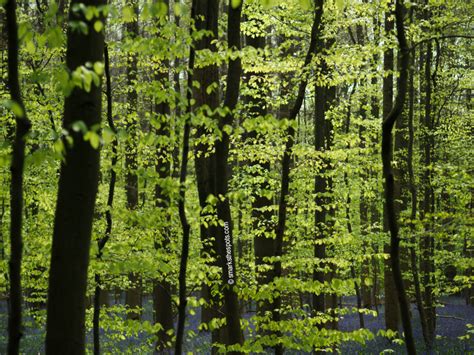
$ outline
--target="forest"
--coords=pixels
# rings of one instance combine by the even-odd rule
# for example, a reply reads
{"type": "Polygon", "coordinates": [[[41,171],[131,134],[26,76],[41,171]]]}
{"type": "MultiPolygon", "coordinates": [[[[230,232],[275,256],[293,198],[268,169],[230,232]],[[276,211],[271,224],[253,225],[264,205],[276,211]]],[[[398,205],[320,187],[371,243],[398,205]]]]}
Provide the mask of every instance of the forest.
{"type": "Polygon", "coordinates": [[[474,141],[473,110],[474,2],[463,0],[0,0],[0,206],[0,353],[11,354],[325,354],[465,354],[474,353],[474,141]]]}

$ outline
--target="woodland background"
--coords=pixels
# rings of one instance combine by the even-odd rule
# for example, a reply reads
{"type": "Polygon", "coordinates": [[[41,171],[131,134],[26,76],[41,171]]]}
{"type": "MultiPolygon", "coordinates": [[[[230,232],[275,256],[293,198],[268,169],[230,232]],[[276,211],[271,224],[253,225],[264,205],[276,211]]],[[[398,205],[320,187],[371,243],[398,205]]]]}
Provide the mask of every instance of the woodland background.
{"type": "Polygon", "coordinates": [[[462,354],[473,350],[474,297],[473,272],[473,137],[472,2],[455,0],[399,1],[332,0],[158,1],[100,1],[1,0],[0,171],[0,289],[3,324],[1,351],[33,353],[93,353],[250,352],[380,352],[387,348],[402,354],[404,340],[412,354],[406,321],[414,328],[417,351],[462,354]],[[381,140],[392,135],[392,130],[382,132],[382,121],[394,117],[393,141],[383,158],[394,167],[383,172],[381,140]],[[405,297],[394,281],[391,258],[400,240],[399,259],[405,297]],[[233,249],[227,249],[224,239],[229,232],[233,249]],[[399,307],[399,297],[410,305],[399,307]],[[236,279],[228,280],[231,266],[236,279]],[[393,186],[383,184],[393,176],[393,186]]]}

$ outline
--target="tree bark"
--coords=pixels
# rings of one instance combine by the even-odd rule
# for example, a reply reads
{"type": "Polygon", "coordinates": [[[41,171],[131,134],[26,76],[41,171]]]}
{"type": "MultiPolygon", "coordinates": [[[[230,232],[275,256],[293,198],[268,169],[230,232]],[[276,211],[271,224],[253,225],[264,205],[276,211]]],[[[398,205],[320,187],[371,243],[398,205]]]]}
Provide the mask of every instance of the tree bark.
{"type": "Polygon", "coordinates": [[[15,136],[13,141],[11,165],[10,206],[11,210],[10,215],[10,245],[9,278],[10,286],[8,304],[8,341],[7,350],[8,354],[18,354],[22,335],[22,300],[21,269],[23,246],[22,233],[23,211],[23,177],[25,154],[25,140],[31,126],[30,122],[27,117],[22,98],[19,77],[19,71],[18,54],[19,50],[18,37],[18,29],[16,15],[16,0],[8,0],[5,5],[6,25],[8,48],[8,86],[12,104],[17,106],[15,114],[16,127],[15,136]]]}
{"type": "MultiPolygon", "coordinates": [[[[116,180],[116,173],[115,169],[117,164],[118,158],[117,152],[118,146],[118,142],[116,136],[111,143],[112,153],[110,173],[110,178],[107,202],[107,209],[105,213],[106,221],[106,229],[103,237],[97,241],[98,251],[96,257],[100,260],[103,254],[103,250],[111,235],[113,221],[112,218],[112,212],[116,180]]],[[[96,355],[100,355],[100,314],[103,294],[102,289],[102,283],[100,274],[96,273],[95,276],[94,307],[93,320],[93,331],[94,353],[96,355]]],[[[113,121],[112,95],[110,69],[108,48],[106,44],[104,47],[104,71],[106,79],[107,114],[107,121],[110,129],[111,129],[115,135],[117,131],[113,121]]]]}
{"type": "Polygon", "coordinates": [[[397,119],[402,115],[407,91],[409,59],[410,55],[405,35],[404,23],[403,19],[404,15],[404,8],[401,0],[396,0],[395,7],[395,18],[397,29],[397,37],[399,45],[400,67],[400,74],[397,83],[398,90],[394,106],[388,115],[384,117],[382,128],[382,154],[383,172],[385,180],[384,188],[385,192],[385,214],[390,233],[390,256],[394,282],[396,289],[405,336],[405,342],[408,354],[416,354],[416,350],[415,345],[410,318],[410,310],[405,291],[400,265],[400,246],[399,229],[395,205],[395,190],[394,173],[392,167],[392,151],[393,147],[392,136],[392,131],[397,119]]]}
{"type": "MultiPolygon", "coordinates": [[[[386,259],[384,262],[384,293],[385,297],[384,301],[385,307],[385,322],[386,328],[395,331],[399,331],[400,321],[400,311],[392,272],[390,259],[386,259]]],[[[393,101],[393,75],[392,71],[394,70],[394,53],[393,49],[386,49],[384,53],[384,73],[386,73],[383,80],[383,117],[387,117],[392,109],[393,101]]],[[[394,29],[394,23],[391,19],[392,12],[387,12],[385,15],[385,28],[386,36],[389,36],[391,31],[394,29]]],[[[387,212],[384,210],[384,232],[389,232],[389,228],[387,218],[387,212]]],[[[390,254],[390,244],[384,244],[384,253],[390,254]]],[[[394,181],[395,186],[394,187],[396,192],[398,189],[398,182],[394,181]]],[[[388,4],[393,7],[393,0],[388,4]]],[[[385,204],[383,208],[387,208],[385,204]]]]}
{"type": "MultiPolygon", "coordinates": [[[[319,85],[315,84],[315,91],[314,127],[315,151],[320,152],[321,170],[315,175],[315,202],[316,208],[314,213],[315,229],[316,233],[315,237],[314,258],[320,262],[314,267],[312,280],[323,284],[325,279],[324,264],[324,260],[326,257],[326,246],[324,240],[327,234],[326,222],[327,216],[327,199],[325,195],[328,191],[327,180],[326,176],[329,162],[323,156],[327,144],[326,139],[326,128],[327,90],[326,85],[319,85]]],[[[325,301],[325,294],[321,293],[318,295],[312,294],[312,309],[315,314],[325,312],[326,308],[325,301]]],[[[322,76],[326,75],[328,70],[326,61],[322,58],[321,68],[319,74],[322,76]]],[[[318,42],[318,52],[321,52],[325,45],[321,39],[318,42]]]]}
{"type": "MultiPolygon", "coordinates": [[[[65,151],[65,161],[61,166],[57,204],[54,225],[47,311],[46,340],[46,354],[85,354],[85,296],[87,284],[87,274],[93,214],[98,183],[99,165],[99,150],[92,148],[90,141],[84,141],[82,132],[76,132],[71,129],[73,123],[82,120],[89,130],[101,122],[101,86],[92,85],[89,92],[76,86],[65,101],[63,128],[68,131],[73,139],[73,144],[69,145],[64,139],[65,151]]],[[[103,62],[104,31],[96,32],[93,26],[94,20],[88,21],[81,12],[76,12],[71,10],[69,14],[70,21],[82,21],[88,25],[88,35],[69,29],[67,42],[66,63],[69,70],[73,71],[89,62],[103,62]]],[[[80,1],[87,6],[98,6],[106,4],[101,0],[80,1]]],[[[71,8],[79,1],[73,0],[71,8]]],[[[106,21],[101,15],[100,20],[106,21]]]]}
{"type": "MultiPolygon", "coordinates": [[[[237,274],[232,232],[233,228],[229,199],[226,195],[228,191],[229,170],[228,161],[230,136],[226,128],[232,127],[234,116],[233,112],[238,101],[241,75],[241,63],[240,54],[234,59],[229,59],[224,106],[229,112],[219,120],[218,124],[222,138],[215,143],[215,175],[217,203],[217,216],[220,223],[216,230],[216,237],[222,271],[225,316],[228,334],[226,338],[226,345],[243,344],[244,339],[240,323],[240,312],[238,299],[235,289],[237,282],[237,274]]],[[[229,0],[228,13],[228,49],[240,51],[240,29],[242,2],[235,8],[229,0]]]]}
{"type": "MultiPolygon", "coordinates": [[[[200,142],[195,146],[194,153],[195,167],[199,201],[201,210],[201,219],[205,220],[213,216],[206,209],[209,195],[215,195],[215,160],[211,142],[200,142]]],[[[207,50],[214,52],[218,50],[212,41],[218,37],[218,0],[213,0],[196,1],[195,8],[195,25],[196,31],[210,31],[207,35],[196,41],[195,46],[196,51],[207,50]]],[[[204,67],[196,67],[193,74],[194,80],[198,82],[201,87],[192,89],[196,108],[207,105],[210,110],[215,110],[219,105],[219,91],[218,87],[209,92],[205,90],[212,85],[217,85],[219,81],[218,67],[215,63],[204,67]]],[[[214,237],[216,228],[211,222],[207,225],[201,222],[200,227],[200,236],[203,247],[201,254],[206,260],[210,256],[216,260],[208,266],[217,266],[217,249],[214,237]]],[[[203,283],[202,288],[202,296],[208,303],[202,307],[201,322],[206,323],[217,316],[217,309],[219,305],[219,299],[211,295],[209,284],[203,283]]],[[[196,138],[209,137],[209,133],[204,125],[197,125],[196,130],[196,138]]],[[[219,341],[219,330],[213,332],[212,343],[219,341]]]]}
{"type": "MultiPolygon", "coordinates": [[[[192,93],[193,73],[195,61],[195,48],[191,44],[188,66],[187,91],[187,101],[186,114],[183,132],[183,145],[180,172],[180,188],[178,205],[180,221],[183,233],[181,250],[179,275],[178,284],[179,289],[178,318],[175,347],[175,354],[182,354],[182,345],[184,337],[184,330],[186,314],[187,296],[186,276],[189,251],[189,244],[190,226],[187,220],[185,208],[185,198],[186,188],[185,184],[186,180],[189,149],[190,125],[190,121],[192,110],[191,102],[192,100],[192,93]]],[[[191,7],[191,19],[196,21],[196,14],[197,0],[193,0],[191,7]]],[[[189,31],[192,33],[192,29],[189,31]]]]}
{"type": "MultiPolygon", "coordinates": [[[[125,143],[126,193],[127,208],[132,214],[138,208],[139,191],[137,170],[138,168],[138,133],[139,123],[137,102],[138,98],[135,86],[138,78],[137,74],[138,64],[137,53],[127,53],[126,75],[127,97],[127,108],[126,129],[129,135],[125,143]]],[[[128,308],[127,317],[129,319],[136,320],[140,319],[141,295],[141,281],[140,277],[136,272],[132,271],[129,275],[129,280],[131,285],[126,291],[126,295],[125,302],[128,308]]],[[[130,4],[133,10],[134,18],[129,22],[125,24],[125,36],[130,40],[137,38],[139,34],[138,16],[139,12],[137,0],[132,0],[130,4]]],[[[131,222],[132,226],[136,222],[131,222]]]]}
{"type": "MultiPolygon", "coordinates": [[[[407,158],[407,164],[409,180],[409,187],[411,199],[410,232],[412,233],[410,251],[410,255],[411,269],[413,277],[413,283],[415,290],[415,299],[420,319],[423,337],[428,349],[429,337],[428,333],[426,315],[423,303],[418,266],[418,260],[416,250],[417,241],[416,234],[416,226],[415,222],[417,217],[417,206],[418,202],[417,189],[415,183],[415,177],[413,163],[414,133],[414,125],[413,121],[414,117],[415,93],[414,86],[414,50],[411,50],[410,55],[409,84],[408,82],[409,91],[408,126],[408,133],[409,131],[407,158]]],[[[411,10],[411,19],[412,17],[413,10],[411,10]]]]}
{"type": "Polygon", "coordinates": [[[424,55],[424,114],[423,121],[424,133],[422,139],[422,144],[424,171],[422,176],[423,198],[421,201],[420,218],[424,225],[425,233],[421,241],[421,264],[423,291],[422,293],[423,297],[427,326],[427,344],[428,350],[432,349],[434,341],[436,324],[436,317],[433,296],[433,291],[434,263],[433,259],[434,239],[431,230],[433,226],[430,221],[432,212],[434,214],[434,193],[431,179],[433,138],[432,134],[433,130],[432,113],[432,89],[431,80],[432,44],[428,41],[424,55]]]}
{"type": "MultiPolygon", "coordinates": [[[[160,241],[155,241],[155,249],[160,250],[164,253],[170,253],[170,249],[171,235],[169,221],[171,220],[170,207],[170,198],[169,193],[161,186],[165,181],[171,177],[171,171],[172,151],[170,142],[167,140],[157,146],[157,159],[156,170],[159,180],[155,187],[155,202],[158,214],[162,216],[163,226],[161,229],[160,241]]],[[[167,275],[161,275],[161,279],[153,280],[153,303],[155,322],[163,326],[157,333],[158,339],[156,344],[155,351],[162,353],[168,351],[172,343],[172,334],[169,333],[174,329],[173,318],[172,292],[171,283],[166,279],[167,275]]],[[[154,107],[155,116],[158,122],[155,134],[159,137],[170,137],[171,128],[170,105],[166,98],[164,100],[155,102],[154,107]]],[[[155,80],[160,83],[162,88],[166,88],[169,81],[169,60],[163,59],[160,63],[157,74],[155,74],[155,80]]],[[[169,0],[165,0],[164,3],[169,8],[169,0]]],[[[163,19],[159,20],[164,23],[167,16],[163,19]]],[[[160,28],[160,23],[156,24],[160,28]]]]}

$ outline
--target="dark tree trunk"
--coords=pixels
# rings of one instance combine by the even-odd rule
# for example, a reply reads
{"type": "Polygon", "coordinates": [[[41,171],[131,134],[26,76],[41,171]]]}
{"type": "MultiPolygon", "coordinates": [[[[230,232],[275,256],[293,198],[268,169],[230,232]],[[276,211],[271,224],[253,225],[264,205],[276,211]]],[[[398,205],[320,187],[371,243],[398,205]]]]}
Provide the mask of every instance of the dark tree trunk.
{"type": "MultiPolygon", "coordinates": [[[[393,279],[390,259],[386,259],[384,262],[384,270],[385,318],[385,322],[386,328],[395,331],[399,331],[400,319],[400,312],[397,297],[396,290],[393,279]]],[[[394,53],[393,49],[387,49],[384,53],[384,72],[388,73],[383,80],[383,117],[387,117],[392,109],[393,101],[393,74],[391,73],[394,69],[394,53]]],[[[385,27],[386,37],[394,28],[394,21],[391,19],[392,13],[388,11],[385,15],[385,27]]],[[[384,211],[384,231],[389,233],[389,229],[386,210],[384,211]]],[[[384,253],[390,254],[390,244],[384,244],[384,253]]],[[[393,7],[393,0],[388,4],[393,7]]],[[[398,181],[393,183],[397,185],[398,181]]],[[[398,189],[395,185],[396,192],[398,189]]]]}
{"type": "MultiPolygon", "coordinates": [[[[170,207],[170,197],[167,191],[162,186],[171,175],[172,152],[169,140],[163,140],[164,143],[157,145],[157,159],[156,170],[159,180],[155,187],[155,200],[158,215],[162,216],[163,227],[159,236],[160,240],[155,240],[155,249],[161,249],[163,253],[170,253],[170,245],[171,239],[169,221],[171,220],[170,207]]],[[[155,322],[161,325],[162,328],[157,333],[158,338],[156,346],[156,352],[163,352],[168,351],[172,343],[172,334],[169,333],[174,329],[173,318],[172,293],[171,283],[165,279],[167,275],[161,275],[160,280],[153,280],[153,303],[155,322]]],[[[170,107],[167,97],[161,101],[155,101],[154,107],[155,117],[159,124],[155,134],[159,137],[170,137],[171,126],[170,107]]],[[[162,60],[158,72],[155,76],[155,80],[161,84],[160,87],[166,88],[169,81],[169,60],[162,60]]],[[[165,0],[166,6],[169,6],[169,0],[165,0]]],[[[158,22],[157,26],[161,26],[158,22]]]]}
{"type": "MultiPolygon", "coordinates": [[[[329,196],[326,200],[327,207],[326,222],[326,231],[327,235],[332,235],[334,225],[336,209],[333,203],[334,199],[333,197],[334,187],[333,179],[330,174],[326,179],[327,185],[326,189],[329,196]]],[[[333,293],[327,296],[326,306],[329,306],[329,313],[332,318],[328,325],[329,329],[338,330],[338,309],[337,294],[333,293]]],[[[334,142],[334,128],[331,120],[325,120],[325,150],[328,151],[332,149],[334,142]]],[[[336,86],[325,88],[325,101],[328,106],[335,104],[336,96],[336,86]]],[[[337,269],[335,264],[330,264],[331,272],[326,274],[325,281],[331,282],[333,278],[337,276],[337,269]]],[[[329,158],[327,161],[327,171],[332,170],[334,165],[329,158]]]]}
{"type": "Polygon", "coordinates": [[[25,155],[25,138],[30,129],[31,124],[26,115],[26,111],[23,103],[19,79],[18,58],[18,29],[16,17],[16,0],[8,0],[5,5],[6,25],[8,44],[8,87],[13,105],[17,106],[15,114],[16,127],[15,136],[13,141],[11,167],[10,206],[11,210],[10,215],[10,245],[9,278],[10,286],[8,304],[8,343],[7,350],[8,354],[18,354],[22,335],[22,302],[21,269],[23,245],[22,236],[23,204],[23,175],[25,155]]]}
{"type": "MultiPolygon", "coordinates": [[[[374,234],[379,232],[380,217],[379,206],[379,195],[375,193],[375,197],[370,202],[370,225],[371,223],[370,233],[374,234]]],[[[372,258],[372,265],[374,279],[371,292],[375,310],[378,314],[379,298],[379,269],[380,263],[378,258],[372,258]]],[[[374,93],[371,98],[371,115],[373,119],[380,117],[380,106],[377,93],[374,93]]],[[[378,43],[380,35],[378,31],[380,28],[378,18],[374,18],[373,22],[374,34],[374,41],[378,43]]],[[[369,173],[372,179],[378,180],[378,172],[373,166],[369,173]]],[[[375,53],[372,60],[376,71],[379,61],[379,56],[375,53]]],[[[372,86],[378,88],[378,79],[376,75],[373,75],[371,82],[372,86]]],[[[380,252],[376,243],[373,243],[373,250],[376,255],[380,252]]],[[[378,136],[376,141],[379,141],[378,136]]]]}
{"type": "Polygon", "coordinates": [[[397,29],[397,37],[399,44],[400,66],[400,74],[397,83],[398,90],[394,106],[387,116],[384,117],[382,128],[382,154],[383,172],[385,180],[384,188],[385,192],[385,216],[390,234],[390,257],[393,276],[397,294],[405,337],[405,342],[408,354],[416,354],[416,350],[413,335],[410,317],[410,310],[405,291],[400,265],[400,244],[398,220],[395,205],[395,186],[394,175],[392,167],[392,151],[393,147],[392,134],[392,130],[397,120],[402,115],[407,91],[409,58],[410,54],[406,40],[403,17],[404,17],[404,9],[401,0],[396,0],[395,9],[395,18],[397,29]]]}
{"type": "MultiPolygon", "coordinates": [[[[98,242],[98,252],[96,257],[100,260],[103,253],[103,249],[110,238],[112,229],[112,212],[116,180],[116,173],[115,169],[118,159],[117,151],[118,147],[118,142],[115,136],[111,144],[112,149],[112,153],[110,173],[110,178],[107,202],[107,209],[105,213],[106,221],[106,229],[103,237],[98,242]]],[[[95,274],[95,281],[96,283],[94,295],[93,331],[94,351],[95,355],[100,355],[100,314],[103,295],[101,278],[99,274],[95,274]]],[[[115,135],[117,132],[113,121],[112,96],[111,81],[108,48],[105,44],[104,51],[104,71],[106,79],[107,114],[107,121],[110,129],[111,129],[115,135]]]]}
{"type": "MultiPolygon", "coordinates": [[[[276,229],[275,246],[275,256],[281,258],[283,250],[283,237],[285,232],[287,212],[287,198],[289,191],[289,177],[291,157],[295,140],[295,129],[290,125],[287,131],[287,141],[282,161],[281,186],[279,201],[278,222],[276,229]]],[[[316,46],[320,36],[322,27],[321,23],[323,12],[323,8],[324,0],[315,0],[314,9],[314,17],[312,26],[310,44],[305,59],[303,67],[303,77],[300,83],[297,96],[288,118],[290,122],[295,121],[302,105],[308,80],[306,72],[316,51],[316,46]]],[[[273,321],[277,323],[281,320],[281,294],[274,298],[272,306],[273,321]]],[[[282,276],[281,260],[274,262],[273,277],[274,281],[282,276]]],[[[283,354],[283,349],[282,343],[278,343],[275,347],[275,354],[283,354]]],[[[280,334],[278,330],[276,334],[278,338],[280,334]]]]}
{"type": "MultiPolygon", "coordinates": [[[[412,234],[411,240],[410,253],[411,270],[413,277],[413,283],[415,291],[415,300],[419,314],[423,337],[428,349],[429,337],[427,331],[426,313],[423,304],[422,294],[420,284],[420,278],[418,268],[418,260],[416,250],[417,241],[416,234],[416,225],[418,197],[415,182],[415,177],[413,163],[414,133],[414,125],[413,121],[414,117],[415,95],[414,84],[414,50],[411,50],[410,55],[409,84],[409,96],[408,101],[409,105],[408,112],[408,140],[407,165],[409,180],[409,186],[411,201],[410,230],[412,234]]],[[[413,11],[411,11],[411,21],[413,17],[413,11]]]]}
{"type": "MultiPolygon", "coordinates": [[[[232,233],[233,227],[229,200],[227,196],[229,178],[228,174],[229,168],[228,161],[230,136],[224,127],[233,125],[234,115],[233,111],[238,101],[241,75],[242,71],[240,57],[229,60],[224,105],[230,112],[220,118],[218,125],[222,135],[215,145],[215,170],[216,196],[220,196],[217,203],[217,214],[219,221],[225,223],[216,227],[216,237],[219,255],[223,273],[222,277],[224,284],[224,307],[228,334],[226,340],[226,345],[243,344],[243,335],[240,323],[240,314],[238,298],[235,290],[237,278],[236,267],[232,233]]],[[[233,50],[240,50],[240,29],[242,4],[234,8],[229,2],[228,11],[228,47],[233,50]]]]}
{"type": "MultiPolygon", "coordinates": [[[[139,192],[137,169],[138,169],[138,131],[140,124],[138,114],[138,97],[135,88],[137,80],[138,61],[136,53],[130,53],[127,57],[126,74],[126,84],[128,88],[127,95],[127,109],[126,128],[129,135],[126,141],[125,150],[126,186],[125,185],[126,195],[127,209],[132,212],[138,208],[139,192]]],[[[136,320],[140,318],[141,296],[141,277],[134,272],[130,272],[129,277],[131,285],[126,291],[125,303],[130,311],[126,314],[128,319],[136,320]]],[[[132,0],[130,4],[133,9],[134,17],[131,22],[126,23],[125,29],[126,33],[125,36],[132,40],[138,37],[139,33],[138,15],[139,11],[137,0],[132,0]]],[[[135,225],[135,222],[130,223],[135,225]]]]}
{"type": "MultiPolygon", "coordinates": [[[[367,197],[365,195],[365,189],[362,185],[360,193],[359,209],[360,225],[360,231],[362,242],[362,251],[365,256],[369,255],[368,231],[369,221],[368,215],[369,209],[369,205],[367,197]]],[[[371,261],[368,257],[362,262],[361,271],[361,287],[360,285],[361,292],[362,304],[364,308],[372,308],[372,294],[369,286],[365,281],[366,279],[370,279],[371,274],[370,261],[371,261]]],[[[365,109],[361,109],[361,115],[363,122],[359,127],[359,131],[360,147],[363,153],[364,158],[366,155],[366,139],[365,134],[366,130],[365,123],[367,119],[367,113],[365,109]]],[[[361,172],[360,178],[362,182],[367,181],[370,176],[365,172],[361,172]]],[[[362,105],[368,105],[367,100],[362,105]]]]}
{"type": "MultiPolygon", "coordinates": [[[[409,190],[407,174],[407,166],[405,161],[408,144],[408,141],[406,136],[407,126],[406,118],[403,114],[396,122],[394,136],[394,159],[396,162],[393,167],[394,176],[395,210],[398,217],[401,212],[407,209],[408,201],[408,195],[401,192],[409,190]]],[[[400,261],[402,272],[402,274],[408,272],[409,268],[409,253],[406,247],[402,246],[400,256],[401,257],[400,261]]],[[[404,281],[406,291],[410,288],[410,281],[407,277],[404,281]]]]}
{"type": "MultiPolygon", "coordinates": [[[[90,141],[84,141],[82,132],[75,132],[71,127],[74,122],[82,120],[89,129],[101,122],[101,86],[92,85],[89,92],[76,86],[65,101],[63,128],[70,132],[73,142],[70,146],[65,140],[65,162],[61,166],[57,203],[54,226],[47,312],[46,341],[46,354],[85,354],[85,298],[87,283],[87,274],[93,214],[98,183],[99,165],[99,150],[92,148],[90,141]]],[[[96,32],[93,27],[94,20],[88,22],[81,12],[70,11],[69,17],[70,21],[84,21],[88,27],[88,35],[69,29],[67,42],[66,63],[71,72],[88,62],[103,62],[104,32],[96,32]]],[[[100,0],[82,1],[87,6],[100,6],[106,3],[100,0]]],[[[72,1],[71,8],[78,2],[72,1]]]]}
{"type": "Polygon", "coordinates": [[[428,42],[424,56],[424,115],[422,124],[424,128],[424,133],[422,139],[422,146],[424,170],[422,175],[423,197],[421,203],[420,218],[424,225],[425,233],[421,241],[421,260],[422,282],[424,288],[422,293],[427,325],[427,346],[429,350],[432,349],[434,341],[436,324],[436,317],[433,296],[434,261],[433,259],[434,239],[432,233],[431,213],[434,213],[434,193],[431,179],[433,138],[432,105],[432,87],[431,83],[432,47],[431,42],[428,42]]]}
{"type": "MultiPolygon", "coordinates": [[[[173,62],[173,74],[174,90],[178,95],[175,100],[175,108],[174,113],[176,118],[174,127],[175,131],[175,136],[177,137],[182,133],[179,131],[179,127],[177,118],[181,116],[181,108],[180,104],[182,92],[181,87],[180,75],[181,71],[181,62],[180,58],[175,58],[173,62]]],[[[180,171],[180,165],[179,158],[180,148],[179,144],[174,144],[172,152],[172,162],[173,160],[172,175],[174,179],[179,179],[180,171]]],[[[174,10],[174,23],[178,29],[180,25],[180,15],[174,10]]],[[[174,3],[175,9],[182,4],[180,0],[175,0],[174,3]]],[[[178,37],[176,37],[174,41],[178,41],[178,37]]]]}
{"type": "MultiPolygon", "coordinates": [[[[126,141],[125,151],[126,184],[125,188],[126,192],[127,209],[132,212],[138,207],[139,192],[137,171],[138,167],[138,156],[137,156],[139,120],[138,115],[137,94],[135,87],[137,80],[137,66],[138,62],[136,53],[130,53],[127,55],[126,78],[126,84],[128,88],[127,97],[127,109],[126,128],[129,135],[126,141]]],[[[129,310],[126,318],[136,320],[140,318],[141,296],[141,278],[134,272],[130,272],[129,277],[131,284],[130,288],[126,290],[125,302],[129,310]]],[[[125,36],[131,40],[137,38],[139,34],[138,13],[138,4],[137,0],[133,0],[130,5],[133,9],[134,17],[132,21],[125,24],[125,36]]]]}
{"type": "MultiPolygon", "coordinates": [[[[326,257],[326,251],[325,238],[327,235],[327,205],[328,203],[326,195],[328,191],[327,180],[327,171],[329,167],[329,161],[321,156],[320,158],[321,164],[321,168],[315,176],[315,202],[316,206],[314,218],[315,218],[315,229],[316,233],[315,238],[314,255],[315,259],[319,260],[313,271],[313,280],[323,284],[326,276],[324,270],[325,266],[324,261],[326,257]]],[[[316,151],[324,154],[327,144],[327,139],[326,110],[328,109],[327,92],[329,89],[324,85],[315,85],[314,133],[314,142],[316,151]]],[[[312,309],[315,314],[325,312],[326,308],[325,301],[325,293],[312,294],[312,309]]],[[[324,78],[328,70],[326,62],[322,57],[321,68],[318,74],[324,78]]],[[[325,42],[320,38],[317,45],[317,50],[320,54],[325,42]]]]}
{"type": "MultiPolygon", "coordinates": [[[[188,156],[189,152],[190,120],[192,109],[191,103],[192,99],[192,93],[193,73],[195,61],[195,49],[191,45],[188,66],[187,93],[186,97],[187,99],[186,116],[183,131],[183,145],[180,172],[180,186],[178,206],[181,225],[183,234],[180,261],[180,266],[178,284],[179,289],[178,318],[175,347],[175,354],[181,354],[184,335],[184,330],[186,314],[187,296],[186,276],[189,251],[189,244],[190,226],[187,220],[185,208],[185,198],[186,188],[185,183],[187,174],[188,156]]],[[[193,0],[191,7],[191,19],[196,20],[196,5],[198,0],[193,0]]]]}
{"type": "MultiPolygon", "coordinates": [[[[215,166],[215,154],[212,143],[209,143],[210,137],[208,128],[203,124],[197,126],[196,135],[197,139],[209,138],[208,142],[198,142],[194,150],[196,176],[199,201],[201,209],[201,219],[204,220],[215,217],[206,208],[210,194],[216,197],[215,166]]],[[[195,81],[199,82],[201,88],[193,89],[195,106],[198,110],[206,104],[212,111],[218,108],[220,99],[219,94],[219,73],[217,64],[211,64],[204,67],[196,67],[193,75],[195,81]],[[207,88],[214,85],[214,89],[208,92],[207,88]]],[[[205,30],[209,33],[196,42],[195,47],[196,51],[204,50],[217,51],[214,39],[218,38],[218,17],[219,5],[217,0],[196,1],[196,17],[195,26],[197,31],[205,30]]],[[[219,266],[217,258],[218,251],[215,236],[217,231],[215,226],[210,223],[206,225],[201,222],[200,229],[200,236],[203,247],[201,254],[206,260],[210,256],[215,260],[208,266],[219,266]]],[[[205,324],[212,319],[219,317],[219,309],[221,302],[218,295],[211,295],[211,287],[205,282],[202,286],[202,296],[208,303],[202,307],[201,320],[205,324]]],[[[212,332],[212,343],[222,342],[225,331],[221,329],[217,329],[212,332]]],[[[218,280],[209,280],[214,284],[221,282],[218,280]]],[[[209,117],[212,121],[216,117],[209,117]]]]}

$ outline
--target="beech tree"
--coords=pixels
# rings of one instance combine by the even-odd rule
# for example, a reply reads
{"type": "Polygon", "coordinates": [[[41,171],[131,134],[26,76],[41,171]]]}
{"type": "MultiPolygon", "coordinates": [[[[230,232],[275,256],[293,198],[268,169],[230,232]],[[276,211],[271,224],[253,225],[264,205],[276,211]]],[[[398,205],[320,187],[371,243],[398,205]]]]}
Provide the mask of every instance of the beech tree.
{"type": "Polygon", "coordinates": [[[21,269],[23,248],[22,233],[23,207],[23,176],[25,153],[25,139],[30,129],[31,124],[26,115],[25,107],[23,103],[19,78],[18,49],[18,28],[16,16],[16,1],[8,0],[5,5],[8,48],[8,84],[11,100],[9,104],[15,116],[16,125],[12,151],[10,201],[11,210],[10,239],[11,247],[9,265],[10,283],[8,311],[8,354],[18,354],[22,332],[22,302],[21,269]]]}
{"type": "Polygon", "coordinates": [[[430,1],[270,0],[231,0],[84,2],[23,1],[12,11],[12,1],[0,0],[0,139],[0,297],[7,337],[0,338],[0,352],[19,353],[247,353],[276,352],[321,353],[444,352],[465,353],[472,331],[469,318],[473,302],[472,191],[472,3],[449,0],[430,1]],[[15,16],[18,29],[10,27],[15,16]]]}
{"type": "Polygon", "coordinates": [[[56,210],[54,224],[50,274],[48,293],[46,348],[48,354],[66,353],[81,354],[85,352],[85,316],[87,277],[93,215],[98,183],[99,165],[99,145],[97,132],[101,121],[102,111],[101,78],[103,67],[104,33],[96,30],[95,21],[104,22],[103,1],[92,1],[81,3],[86,6],[95,7],[99,14],[88,20],[83,7],[78,6],[79,2],[73,1],[70,6],[68,39],[66,55],[66,63],[71,79],[70,94],[65,98],[63,124],[65,134],[63,138],[64,156],[61,166],[56,210]],[[86,25],[80,30],[80,23],[86,25]]]}

